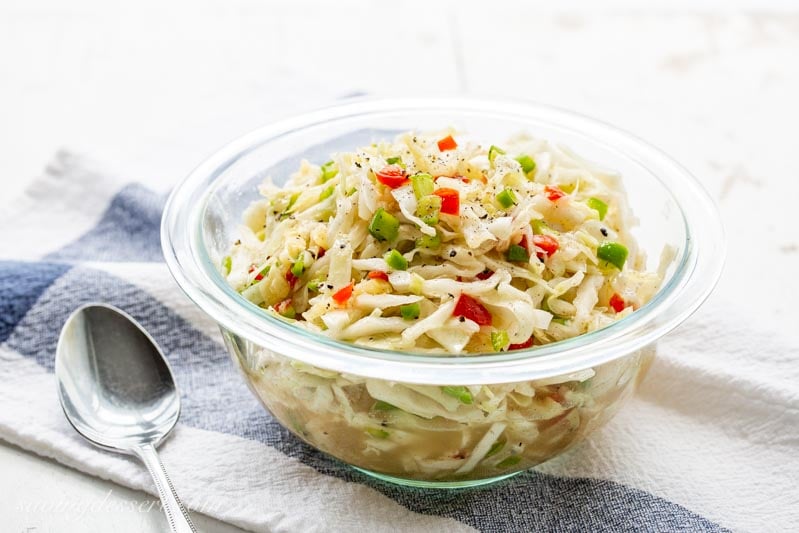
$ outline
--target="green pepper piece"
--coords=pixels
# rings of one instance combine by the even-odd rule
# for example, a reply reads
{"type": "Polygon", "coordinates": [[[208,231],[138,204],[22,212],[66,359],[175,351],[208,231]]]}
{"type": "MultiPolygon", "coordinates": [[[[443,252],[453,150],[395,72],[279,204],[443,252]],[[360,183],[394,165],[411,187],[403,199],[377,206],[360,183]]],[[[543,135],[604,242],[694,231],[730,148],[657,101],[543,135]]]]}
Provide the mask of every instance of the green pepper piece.
{"type": "Polygon", "coordinates": [[[311,292],[318,293],[323,282],[322,280],[311,280],[307,285],[308,290],[311,292]]]}
{"type": "Polygon", "coordinates": [[[518,201],[514,192],[512,189],[506,188],[501,192],[496,195],[496,199],[499,204],[505,209],[509,208],[518,203],[518,201]]]}
{"type": "Polygon", "coordinates": [[[455,398],[461,401],[462,404],[470,405],[473,403],[473,399],[472,395],[468,389],[464,386],[442,386],[441,388],[442,392],[455,398]]]}
{"type": "Polygon", "coordinates": [[[628,255],[628,251],[626,247],[619,243],[607,241],[600,245],[597,250],[597,257],[613,265],[621,271],[628,255]]]}
{"type": "Polygon", "coordinates": [[[390,433],[382,429],[376,428],[366,428],[366,432],[371,436],[380,439],[385,439],[389,437],[390,433]]]}
{"type": "Polygon", "coordinates": [[[520,164],[525,175],[528,175],[536,169],[536,163],[533,158],[528,155],[520,155],[514,159],[520,164]]]}
{"type": "Polygon", "coordinates": [[[296,315],[296,312],[293,306],[294,305],[288,305],[284,310],[279,313],[283,317],[291,319],[295,319],[296,315]]]}
{"type": "Polygon", "coordinates": [[[411,176],[411,179],[414,192],[417,199],[433,194],[434,188],[434,181],[432,176],[427,173],[419,173],[411,176]]]}
{"type": "Polygon", "coordinates": [[[304,262],[304,258],[303,254],[300,254],[296,262],[292,265],[290,269],[292,274],[297,278],[301,277],[304,271],[305,267],[304,262]]]}
{"type": "Polygon", "coordinates": [[[523,247],[518,245],[511,245],[507,251],[507,260],[514,262],[525,262],[529,261],[529,254],[527,250],[523,247]]]}
{"type": "Polygon", "coordinates": [[[376,400],[372,407],[372,410],[379,411],[389,411],[398,409],[397,407],[387,402],[380,400],[376,400]]]}
{"type": "Polygon", "coordinates": [[[285,210],[281,214],[279,218],[282,220],[289,216],[294,205],[300,196],[302,194],[298,192],[290,196],[288,204],[285,210]]]}
{"type": "Polygon", "coordinates": [[[606,214],[608,209],[608,205],[600,199],[594,197],[590,197],[586,202],[589,208],[596,210],[598,213],[600,221],[604,220],[606,214]]]}
{"type": "Polygon", "coordinates": [[[441,244],[441,236],[437,233],[433,236],[431,236],[424,234],[416,240],[416,246],[420,248],[437,249],[441,244]]]}
{"type": "Polygon", "coordinates": [[[222,266],[225,272],[225,275],[229,275],[231,271],[232,267],[232,260],[231,256],[225,256],[222,261],[222,266]]]}
{"type": "Polygon", "coordinates": [[[506,440],[496,440],[492,445],[489,450],[484,457],[485,458],[491,457],[501,451],[506,444],[506,440]]]}
{"type": "Polygon", "coordinates": [[[386,159],[387,165],[391,165],[395,164],[398,165],[405,170],[406,166],[402,161],[401,157],[390,157],[386,159]]]}
{"type": "Polygon", "coordinates": [[[411,303],[413,304],[402,305],[400,308],[400,312],[403,319],[408,320],[413,320],[418,318],[420,314],[420,303],[411,303]]]}
{"type": "Polygon", "coordinates": [[[375,213],[368,228],[371,235],[379,241],[392,241],[397,238],[399,229],[399,223],[398,219],[386,211],[381,206],[375,213]]]}
{"type": "Polygon", "coordinates": [[[321,171],[321,175],[322,183],[326,182],[333,178],[338,174],[338,170],[335,166],[334,160],[333,162],[332,160],[325,163],[320,167],[321,171]]]}
{"type": "Polygon", "coordinates": [[[429,225],[436,225],[439,221],[439,215],[442,203],[441,197],[432,194],[423,197],[417,202],[416,215],[429,225]]]}
{"type": "Polygon", "coordinates": [[[503,154],[503,155],[507,153],[502,149],[494,145],[491,145],[489,149],[488,155],[489,163],[493,163],[497,155],[503,154]]]}
{"type": "Polygon", "coordinates": [[[395,249],[392,249],[391,251],[385,254],[384,259],[390,268],[397,270],[407,270],[408,262],[406,258],[399,252],[395,249]]]}
{"type": "Polygon", "coordinates": [[[499,352],[509,345],[509,336],[507,332],[503,330],[498,330],[491,333],[491,342],[493,347],[496,352],[499,352]]]}
{"type": "Polygon", "coordinates": [[[544,233],[544,230],[548,228],[548,226],[544,220],[536,219],[531,220],[531,226],[534,234],[539,235],[544,233]]]}
{"type": "Polygon", "coordinates": [[[335,191],[335,186],[331,186],[327,188],[320,194],[319,200],[320,202],[332,196],[335,191]]]}
{"type": "Polygon", "coordinates": [[[497,463],[496,468],[503,469],[508,468],[517,464],[521,461],[521,456],[516,455],[512,455],[497,463]]]}

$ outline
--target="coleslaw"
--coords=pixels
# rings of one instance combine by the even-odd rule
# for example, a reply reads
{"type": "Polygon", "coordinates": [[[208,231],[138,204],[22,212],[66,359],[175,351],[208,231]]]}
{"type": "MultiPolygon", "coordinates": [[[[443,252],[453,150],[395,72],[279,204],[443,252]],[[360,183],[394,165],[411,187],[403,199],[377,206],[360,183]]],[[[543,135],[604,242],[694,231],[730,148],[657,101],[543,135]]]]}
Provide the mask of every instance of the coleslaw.
{"type": "MultiPolygon", "coordinates": [[[[229,283],[248,300],[272,314],[315,333],[369,347],[446,356],[471,355],[528,349],[594,331],[634,312],[657,292],[674,251],[664,250],[658,270],[650,272],[630,230],[636,225],[618,174],[584,160],[566,148],[522,134],[500,145],[484,145],[450,131],[435,134],[406,133],[350,152],[334,153],[330,161],[317,165],[305,160],[282,188],[268,180],[259,188],[262,197],[246,210],[240,237],[220,266],[229,283]]],[[[527,468],[557,454],[599,424],[631,390],[651,359],[651,350],[571,375],[517,383],[467,386],[417,385],[347,375],[290,360],[264,347],[240,357],[257,393],[275,416],[305,440],[354,465],[383,474],[423,480],[478,479],[527,468]]]]}

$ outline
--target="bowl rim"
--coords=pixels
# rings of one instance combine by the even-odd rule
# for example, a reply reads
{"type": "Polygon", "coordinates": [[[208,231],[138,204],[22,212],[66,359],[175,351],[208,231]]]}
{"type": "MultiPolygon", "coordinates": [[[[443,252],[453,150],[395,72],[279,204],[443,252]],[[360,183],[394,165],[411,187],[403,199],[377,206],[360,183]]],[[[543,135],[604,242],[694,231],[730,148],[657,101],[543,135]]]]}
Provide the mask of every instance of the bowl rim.
{"type": "Polygon", "coordinates": [[[659,149],[625,131],[587,116],[549,105],[525,101],[454,98],[373,99],[361,98],[288,118],[253,131],[227,144],[200,164],[172,190],[164,209],[161,227],[161,243],[167,266],[184,293],[224,329],[277,353],[319,367],[362,376],[414,383],[463,385],[511,382],[570,374],[633,353],[668,333],[692,314],[710,294],[721,275],[724,259],[724,234],[718,211],[709,194],[690,172],[659,149]],[[673,275],[646,305],[633,313],[601,329],[551,344],[500,354],[471,354],[459,356],[438,356],[363,347],[305,330],[264,312],[230,287],[209,257],[202,240],[202,222],[207,203],[225,170],[255,149],[282,136],[325,124],[383,114],[444,112],[526,120],[555,127],[587,138],[592,142],[624,156],[646,169],[668,189],[681,212],[685,230],[684,250],[673,275]]]}

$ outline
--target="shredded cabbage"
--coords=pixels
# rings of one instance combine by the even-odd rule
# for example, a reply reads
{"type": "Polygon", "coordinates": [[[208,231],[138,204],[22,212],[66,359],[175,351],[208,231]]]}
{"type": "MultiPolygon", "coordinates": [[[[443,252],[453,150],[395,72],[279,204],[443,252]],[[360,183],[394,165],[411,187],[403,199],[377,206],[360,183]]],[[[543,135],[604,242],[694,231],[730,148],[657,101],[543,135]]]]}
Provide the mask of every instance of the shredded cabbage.
{"type": "MultiPolygon", "coordinates": [[[[245,210],[240,236],[223,263],[228,282],[247,299],[301,327],[332,338],[376,349],[388,349],[450,357],[529,348],[574,337],[607,325],[644,305],[658,290],[675,253],[664,249],[657,272],[646,271],[646,259],[630,233],[635,221],[618,175],[584,160],[563,147],[527,136],[515,136],[490,155],[488,147],[456,135],[457,148],[441,151],[436,141],[444,136],[410,133],[349,152],[336,153],[322,166],[305,161],[282,188],[267,180],[259,189],[263,197],[245,210]]],[[[640,355],[568,375],[527,382],[468,386],[414,385],[348,375],[288,360],[263,347],[245,369],[255,377],[257,391],[282,422],[315,445],[364,468],[423,480],[490,476],[539,463],[570,444],[600,420],[604,409],[620,400],[641,368],[640,355]]]]}

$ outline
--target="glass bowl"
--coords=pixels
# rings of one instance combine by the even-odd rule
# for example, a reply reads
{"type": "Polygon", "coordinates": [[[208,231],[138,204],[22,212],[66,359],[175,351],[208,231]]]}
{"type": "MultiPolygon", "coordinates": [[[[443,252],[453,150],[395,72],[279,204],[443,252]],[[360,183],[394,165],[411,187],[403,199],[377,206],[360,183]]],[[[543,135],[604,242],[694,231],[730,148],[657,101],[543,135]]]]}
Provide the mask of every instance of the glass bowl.
{"type": "Polygon", "coordinates": [[[621,130],[574,113],[538,104],[460,99],[362,100],[324,109],[264,127],[229,144],[207,159],[174,189],[166,205],[162,225],[162,245],[169,269],[187,296],[220,325],[227,346],[250,388],[279,423],[310,445],[380,479],[417,486],[462,487],[503,479],[559,455],[607,422],[641,381],[655,353],[655,342],[687,318],[706,299],[720,275],[723,262],[723,234],[716,208],[704,189],[684,168],[655,148],[621,130]],[[582,156],[621,173],[633,209],[640,222],[634,233],[653,270],[666,244],[678,250],[659,292],[644,307],[600,330],[553,344],[498,354],[439,357],[364,348],[309,332],[268,314],[239,295],[226,283],[219,266],[236,238],[244,209],[258,197],[257,186],[268,174],[279,184],[306,158],[318,164],[328,160],[330,152],[352,149],[406,130],[438,130],[451,126],[489,144],[523,131],[567,146],[582,156]],[[442,401],[442,387],[464,388],[483,399],[481,405],[442,401]],[[384,404],[387,390],[413,397],[416,410],[384,404]]]}

